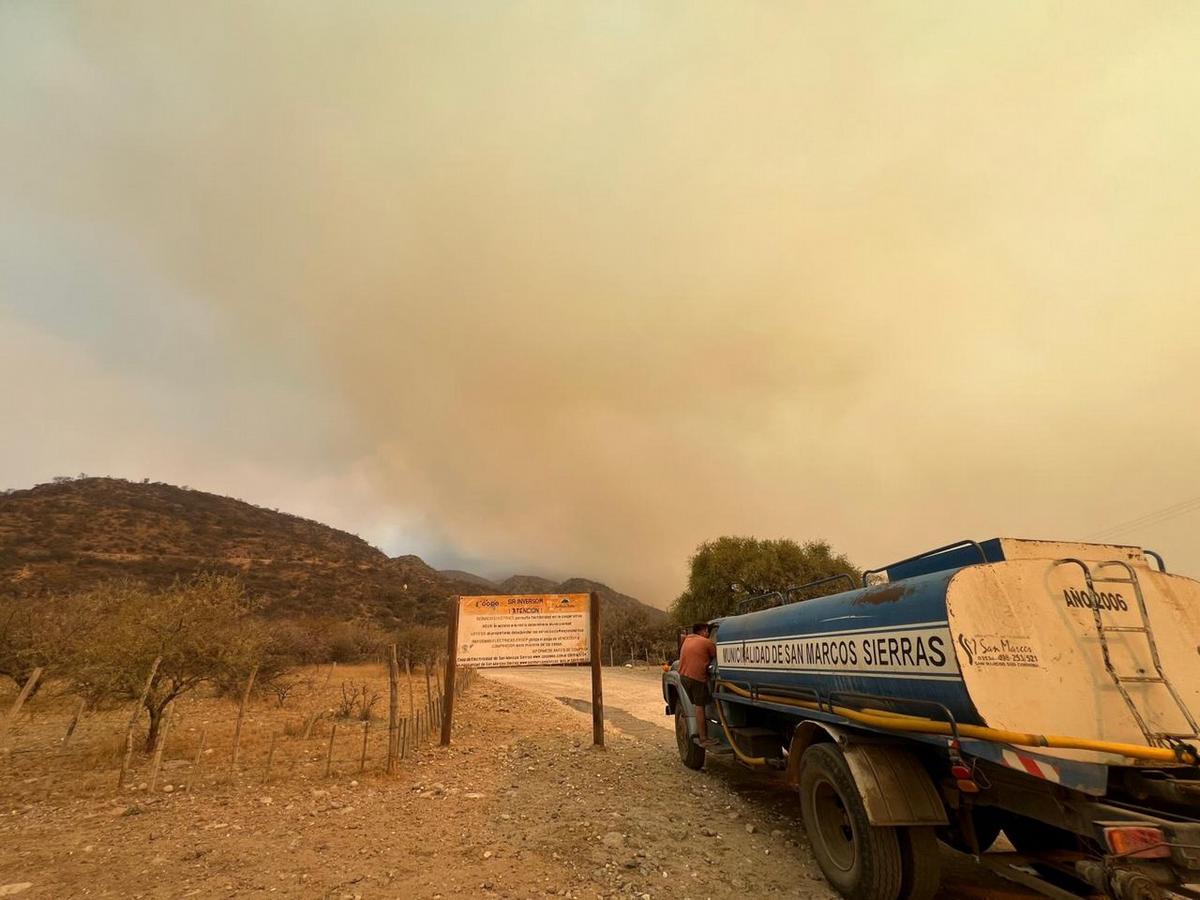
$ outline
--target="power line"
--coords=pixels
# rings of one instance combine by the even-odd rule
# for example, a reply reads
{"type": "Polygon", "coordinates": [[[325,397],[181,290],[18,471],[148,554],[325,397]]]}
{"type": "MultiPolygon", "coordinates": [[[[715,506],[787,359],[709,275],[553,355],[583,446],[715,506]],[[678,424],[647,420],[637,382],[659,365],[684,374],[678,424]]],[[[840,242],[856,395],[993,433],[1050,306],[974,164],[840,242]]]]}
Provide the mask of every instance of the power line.
{"type": "Polygon", "coordinates": [[[1152,526],[1200,509],[1200,497],[1195,500],[1173,505],[1135,519],[1111,526],[1093,534],[1091,538],[1109,538],[1136,529],[1152,526]]]}
{"type": "Polygon", "coordinates": [[[1136,526],[1145,521],[1157,518],[1162,515],[1168,515],[1180,510],[1184,510],[1195,504],[1200,498],[1191,498],[1136,517],[1118,522],[1094,532],[1093,536],[1102,534],[1112,531],[1117,531],[1136,526]]]}
{"type": "Polygon", "coordinates": [[[1195,497],[1188,500],[1182,501],[1138,517],[1115,524],[1088,535],[1088,539],[1094,539],[1112,537],[1133,529],[1152,526],[1200,509],[1200,497],[1195,497]]]}

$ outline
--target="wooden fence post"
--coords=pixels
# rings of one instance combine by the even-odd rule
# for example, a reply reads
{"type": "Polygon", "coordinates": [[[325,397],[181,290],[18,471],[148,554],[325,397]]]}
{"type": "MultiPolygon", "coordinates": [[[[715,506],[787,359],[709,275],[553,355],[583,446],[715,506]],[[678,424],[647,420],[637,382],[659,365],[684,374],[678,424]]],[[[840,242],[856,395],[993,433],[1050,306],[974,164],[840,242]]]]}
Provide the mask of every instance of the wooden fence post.
{"type": "Polygon", "coordinates": [[[408,718],[403,718],[399,724],[399,757],[403,758],[407,755],[408,735],[408,718]]]}
{"type": "Polygon", "coordinates": [[[368,748],[369,731],[370,727],[370,721],[368,720],[363,722],[363,737],[360,761],[359,773],[362,774],[365,770],[368,748]]]}
{"type": "Polygon", "coordinates": [[[36,667],[29,676],[0,726],[0,747],[2,747],[10,725],[15,722],[22,707],[35,686],[43,671],[43,667],[36,667]]]}
{"type": "Polygon", "coordinates": [[[240,740],[244,716],[246,708],[259,666],[256,662],[251,670],[244,689],[236,721],[232,757],[232,766],[236,767],[238,763],[240,750],[240,740]]]}
{"type": "Polygon", "coordinates": [[[173,720],[175,716],[175,707],[173,701],[168,708],[154,748],[150,772],[148,779],[148,792],[153,793],[156,787],[163,754],[173,720]]]}
{"type": "Polygon", "coordinates": [[[118,788],[123,787],[133,752],[133,731],[162,660],[161,655],[156,657],[152,664],[145,683],[127,726],[125,737],[125,751],[119,776],[118,788]]]}
{"type": "Polygon", "coordinates": [[[397,656],[396,645],[392,644],[389,651],[388,666],[389,688],[389,715],[388,746],[386,770],[389,774],[394,771],[396,757],[400,755],[399,746],[399,669],[397,656]]]}
{"type": "Polygon", "coordinates": [[[64,752],[77,727],[80,720],[85,710],[87,702],[86,698],[82,698],[80,702],[62,740],[59,748],[59,752],[64,752]]]}
{"type": "Polygon", "coordinates": [[[325,770],[325,777],[329,777],[331,773],[331,769],[337,726],[336,722],[331,725],[331,732],[328,746],[325,770]]]}
{"type": "Polygon", "coordinates": [[[202,727],[200,734],[198,747],[195,759],[193,763],[192,769],[189,773],[186,786],[186,790],[190,793],[193,787],[194,782],[201,766],[205,750],[207,729],[202,727]]]}
{"type": "Polygon", "coordinates": [[[415,703],[415,694],[413,680],[411,675],[410,660],[406,654],[405,661],[405,676],[408,683],[410,698],[410,716],[415,715],[416,710],[415,703]]]}
{"type": "Polygon", "coordinates": [[[432,703],[433,697],[429,659],[427,657],[423,666],[427,693],[427,709],[432,703]]]}

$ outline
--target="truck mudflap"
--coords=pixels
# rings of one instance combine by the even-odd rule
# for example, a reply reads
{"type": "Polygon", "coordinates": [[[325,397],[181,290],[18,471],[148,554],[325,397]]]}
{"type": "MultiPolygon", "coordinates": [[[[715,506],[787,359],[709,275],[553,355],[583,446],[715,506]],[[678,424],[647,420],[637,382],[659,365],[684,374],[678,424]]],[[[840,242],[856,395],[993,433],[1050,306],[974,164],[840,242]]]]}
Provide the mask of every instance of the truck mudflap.
{"type": "Polygon", "coordinates": [[[884,744],[849,744],[841,749],[854,778],[871,824],[877,826],[946,825],[948,821],[943,803],[926,771],[914,756],[901,748],[884,744]]]}
{"type": "Polygon", "coordinates": [[[806,721],[795,730],[788,754],[788,781],[795,785],[799,785],[801,757],[810,744],[832,740],[837,743],[847,763],[871,826],[940,826],[948,823],[945,807],[935,786],[924,768],[914,755],[902,747],[894,744],[857,741],[852,732],[831,724],[806,721]]]}

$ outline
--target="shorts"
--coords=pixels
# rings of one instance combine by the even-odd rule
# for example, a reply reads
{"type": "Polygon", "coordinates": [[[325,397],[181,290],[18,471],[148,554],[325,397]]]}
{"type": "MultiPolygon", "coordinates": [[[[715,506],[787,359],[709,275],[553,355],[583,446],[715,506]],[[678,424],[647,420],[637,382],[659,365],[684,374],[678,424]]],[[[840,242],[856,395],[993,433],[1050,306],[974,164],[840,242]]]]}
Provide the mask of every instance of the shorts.
{"type": "Polygon", "coordinates": [[[691,677],[681,675],[680,680],[684,690],[692,704],[696,706],[705,706],[711,703],[713,698],[709,689],[707,682],[690,678],[691,677]]]}

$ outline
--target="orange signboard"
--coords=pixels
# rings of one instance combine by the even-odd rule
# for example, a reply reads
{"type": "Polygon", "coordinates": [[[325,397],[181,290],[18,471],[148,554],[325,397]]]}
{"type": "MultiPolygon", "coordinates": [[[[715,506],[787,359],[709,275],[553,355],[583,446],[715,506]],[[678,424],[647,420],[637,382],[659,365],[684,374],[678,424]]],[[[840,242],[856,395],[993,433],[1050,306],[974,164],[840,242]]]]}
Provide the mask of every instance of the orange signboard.
{"type": "Polygon", "coordinates": [[[459,598],[457,649],[457,665],[479,668],[490,667],[546,665],[589,661],[590,654],[589,631],[589,594],[540,594],[536,595],[466,596],[459,598]]]}

